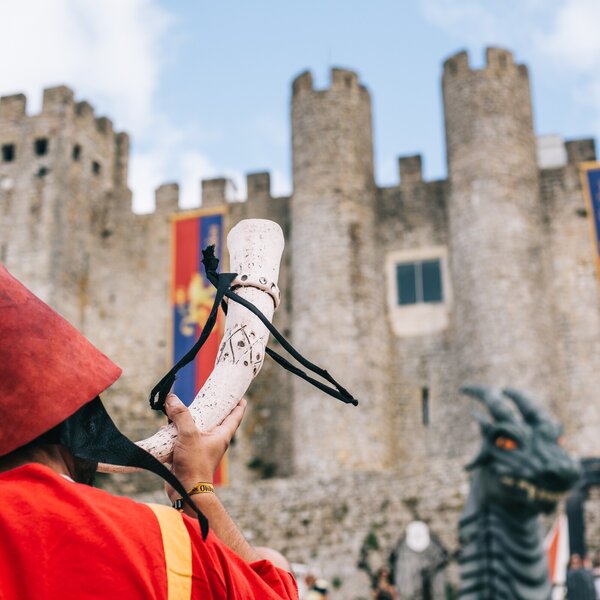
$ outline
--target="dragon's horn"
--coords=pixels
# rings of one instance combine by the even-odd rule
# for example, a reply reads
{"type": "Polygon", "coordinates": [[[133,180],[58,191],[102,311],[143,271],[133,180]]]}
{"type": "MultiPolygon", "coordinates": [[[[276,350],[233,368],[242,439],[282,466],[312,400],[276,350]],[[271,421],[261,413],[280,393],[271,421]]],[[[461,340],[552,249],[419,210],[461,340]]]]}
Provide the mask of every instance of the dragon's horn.
{"type": "Polygon", "coordinates": [[[520,411],[526,423],[533,425],[545,420],[549,420],[548,417],[544,411],[536,405],[534,401],[524,393],[518,390],[510,388],[505,388],[501,391],[505,396],[511,399],[520,411]]]}
{"type": "Polygon", "coordinates": [[[480,426],[482,431],[486,433],[492,429],[492,425],[482,413],[474,409],[471,413],[472,417],[477,421],[480,426]]]}
{"type": "Polygon", "coordinates": [[[495,390],[491,388],[480,386],[466,386],[461,388],[461,392],[475,398],[483,403],[488,409],[496,421],[504,421],[515,422],[515,416],[502,396],[495,390]]]}

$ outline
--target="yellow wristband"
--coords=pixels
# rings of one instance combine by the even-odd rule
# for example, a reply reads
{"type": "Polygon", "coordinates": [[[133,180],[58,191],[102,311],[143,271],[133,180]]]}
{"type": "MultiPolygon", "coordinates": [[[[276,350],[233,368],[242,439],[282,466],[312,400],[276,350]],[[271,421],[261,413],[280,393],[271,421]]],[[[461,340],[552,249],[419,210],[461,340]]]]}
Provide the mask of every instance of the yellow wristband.
{"type": "MultiPolygon", "coordinates": [[[[199,494],[210,493],[214,493],[214,485],[210,483],[204,482],[200,482],[186,492],[190,496],[199,494]]],[[[183,499],[179,498],[173,503],[173,507],[182,512],[183,510],[183,499]]]]}
{"type": "Polygon", "coordinates": [[[191,496],[198,494],[207,493],[214,493],[214,485],[210,483],[203,482],[199,482],[193,487],[187,491],[188,495],[191,496]]]}

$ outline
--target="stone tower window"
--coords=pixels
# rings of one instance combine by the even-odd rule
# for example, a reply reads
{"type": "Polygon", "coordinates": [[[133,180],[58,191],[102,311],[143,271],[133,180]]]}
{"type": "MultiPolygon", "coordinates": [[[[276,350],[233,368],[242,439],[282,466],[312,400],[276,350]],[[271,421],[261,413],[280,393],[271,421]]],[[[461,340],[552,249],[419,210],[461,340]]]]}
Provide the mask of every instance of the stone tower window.
{"type": "Polygon", "coordinates": [[[92,171],[94,175],[99,175],[101,172],[101,164],[97,161],[93,161],[92,164],[92,171]]]}
{"type": "Polygon", "coordinates": [[[444,330],[448,326],[452,298],[447,249],[443,246],[431,246],[392,251],[386,257],[386,292],[389,317],[394,334],[400,337],[418,336],[444,330]]]}
{"type": "Polygon", "coordinates": [[[420,303],[438,303],[443,301],[440,259],[430,260],[397,264],[396,269],[397,292],[398,304],[405,305],[420,303]]]}
{"type": "Polygon", "coordinates": [[[15,144],[6,144],[2,146],[2,158],[3,162],[11,162],[15,160],[16,153],[16,149],[15,144]]]}
{"type": "Polygon", "coordinates": [[[73,161],[79,161],[81,157],[82,148],[79,144],[73,145],[72,156],[73,161]]]}
{"type": "Polygon", "coordinates": [[[35,140],[34,145],[35,154],[38,156],[45,156],[48,152],[49,144],[49,140],[46,138],[39,138],[35,140]]]}

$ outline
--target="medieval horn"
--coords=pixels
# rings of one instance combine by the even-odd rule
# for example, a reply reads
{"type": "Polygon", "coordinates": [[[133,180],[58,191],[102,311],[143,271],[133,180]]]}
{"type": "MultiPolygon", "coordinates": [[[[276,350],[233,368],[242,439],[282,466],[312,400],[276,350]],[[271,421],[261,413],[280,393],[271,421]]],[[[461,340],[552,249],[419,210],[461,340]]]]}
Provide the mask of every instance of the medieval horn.
{"type": "MultiPolygon", "coordinates": [[[[238,403],[263,364],[269,331],[256,315],[236,302],[229,302],[223,335],[213,371],[189,407],[199,431],[207,431],[220,424],[238,403]]],[[[250,219],[239,222],[228,234],[227,241],[230,259],[230,271],[238,274],[231,286],[238,295],[258,308],[270,322],[280,301],[280,292],[277,284],[281,258],[284,247],[283,233],[279,225],[269,220],[250,219]]],[[[170,423],[151,437],[136,443],[163,463],[170,462],[177,434],[175,426],[170,423]]],[[[139,469],[101,463],[97,469],[102,472],[131,472],[139,469]]]]}
{"type": "Polygon", "coordinates": [[[508,404],[500,394],[495,390],[491,388],[480,386],[466,386],[461,388],[461,392],[475,398],[483,403],[488,409],[496,421],[503,421],[514,422],[516,419],[508,404]]]}

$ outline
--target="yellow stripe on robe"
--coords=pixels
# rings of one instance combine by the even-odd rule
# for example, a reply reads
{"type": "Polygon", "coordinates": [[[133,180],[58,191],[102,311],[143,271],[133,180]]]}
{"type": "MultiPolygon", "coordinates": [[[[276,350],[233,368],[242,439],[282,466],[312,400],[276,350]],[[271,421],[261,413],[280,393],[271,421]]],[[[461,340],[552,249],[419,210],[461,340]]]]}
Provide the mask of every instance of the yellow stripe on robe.
{"type": "Polygon", "coordinates": [[[168,600],[190,600],[192,589],[192,558],[191,541],[181,514],[171,507],[155,504],[146,505],[152,510],[157,518],[161,531],[166,565],[168,600]]]}

